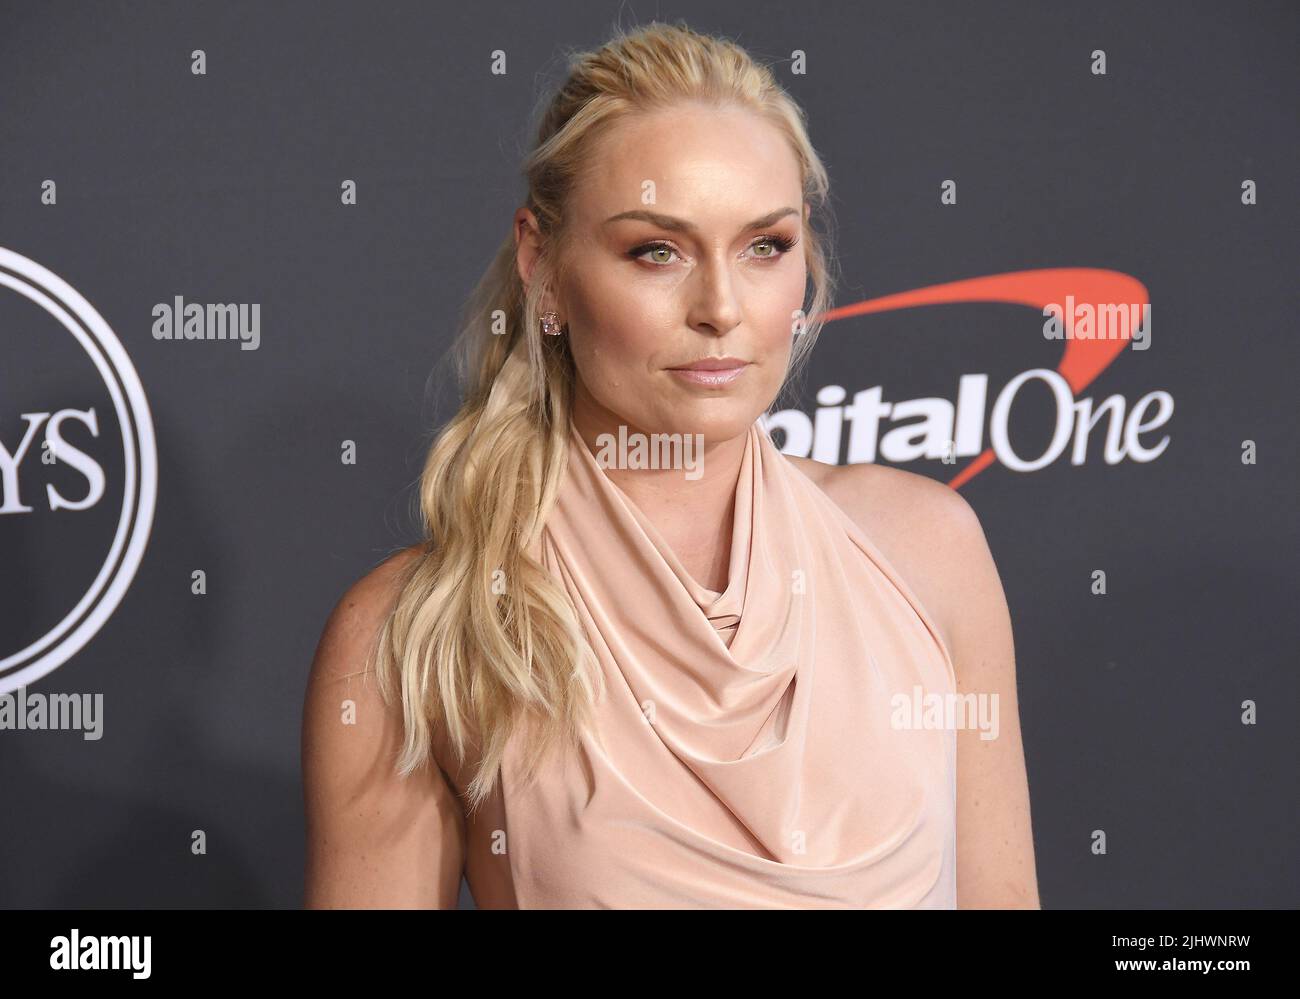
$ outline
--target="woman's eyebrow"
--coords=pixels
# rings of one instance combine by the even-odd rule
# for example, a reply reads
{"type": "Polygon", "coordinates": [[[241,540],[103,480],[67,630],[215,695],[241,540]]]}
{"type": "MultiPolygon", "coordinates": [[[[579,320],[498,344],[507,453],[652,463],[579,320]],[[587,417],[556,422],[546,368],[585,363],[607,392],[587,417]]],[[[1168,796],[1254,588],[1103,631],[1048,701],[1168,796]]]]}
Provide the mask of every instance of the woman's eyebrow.
{"type": "MultiPolygon", "coordinates": [[[[635,220],[644,221],[668,230],[697,233],[695,226],[684,220],[669,215],[643,210],[631,210],[614,215],[606,219],[602,225],[607,225],[618,220],[635,220]]],[[[751,222],[740,230],[743,231],[769,227],[788,215],[799,214],[797,209],[790,207],[776,209],[770,213],[751,222]]]]}

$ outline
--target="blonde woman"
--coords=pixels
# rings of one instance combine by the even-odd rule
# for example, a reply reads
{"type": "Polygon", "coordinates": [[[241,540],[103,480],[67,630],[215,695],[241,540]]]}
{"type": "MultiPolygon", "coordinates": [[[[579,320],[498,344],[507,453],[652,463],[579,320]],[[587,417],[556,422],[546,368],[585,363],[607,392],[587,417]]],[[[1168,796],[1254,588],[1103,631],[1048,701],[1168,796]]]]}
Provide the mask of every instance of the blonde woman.
{"type": "Polygon", "coordinates": [[[761,423],[814,345],[833,291],[828,248],[814,223],[826,209],[827,175],[807,136],[802,113],[769,72],[731,42],[656,23],[578,57],[542,119],[537,145],[526,161],[527,201],[472,300],[460,343],[471,358],[465,402],[431,447],[420,488],[429,542],[393,556],[352,586],[328,619],[309,680],[302,742],[308,830],[305,904],[312,907],[455,907],[463,873],[479,908],[1038,907],[1008,608],[977,517],[953,490],[924,476],[872,465],[836,467],[781,454],[761,423]],[[964,692],[997,703],[998,731],[928,723],[915,708],[964,692]],[[676,460],[637,467],[646,442],[668,442],[676,460]]]}

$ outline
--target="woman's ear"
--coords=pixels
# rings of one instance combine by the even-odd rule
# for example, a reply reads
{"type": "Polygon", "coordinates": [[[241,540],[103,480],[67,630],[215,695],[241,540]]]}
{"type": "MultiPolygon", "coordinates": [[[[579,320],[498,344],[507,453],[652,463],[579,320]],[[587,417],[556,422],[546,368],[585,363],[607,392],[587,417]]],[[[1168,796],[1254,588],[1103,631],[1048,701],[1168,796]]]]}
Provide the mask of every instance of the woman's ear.
{"type": "Polygon", "coordinates": [[[531,210],[522,206],[516,212],[513,222],[513,233],[516,249],[516,268],[526,289],[531,283],[533,270],[541,253],[542,237],[535,217],[531,210]]]}
{"type": "MultiPolygon", "coordinates": [[[[522,206],[514,216],[513,232],[516,248],[516,268],[526,290],[532,285],[534,272],[542,252],[543,239],[535,216],[531,210],[522,206]]],[[[548,288],[542,298],[540,305],[541,311],[559,311],[554,292],[548,288]]]]}

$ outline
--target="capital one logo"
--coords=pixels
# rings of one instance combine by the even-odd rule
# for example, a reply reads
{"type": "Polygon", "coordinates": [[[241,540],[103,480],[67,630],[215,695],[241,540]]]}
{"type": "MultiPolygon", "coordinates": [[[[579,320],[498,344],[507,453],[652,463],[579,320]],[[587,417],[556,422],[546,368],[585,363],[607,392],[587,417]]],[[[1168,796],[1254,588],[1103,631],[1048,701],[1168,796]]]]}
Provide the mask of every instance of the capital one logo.
{"type": "Polygon", "coordinates": [[[138,568],[149,536],[157,488],[157,456],[151,414],[139,379],[119,339],[86,299],[58,276],[26,257],[0,247],[0,497],[0,694],[18,689],[52,672],[85,646],[118,607],[138,568]]]}
{"type": "Polygon", "coordinates": [[[956,403],[939,397],[886,402],[880,385],[856,392],[850,401],[842,385],[826,385],[815,395],[820,406],[812,419],[798,409],[784,410],[763,419],[765,428],[784,431],[783,450],[837,465],[846,426],[848,463],[875,461],[878,456],[897,463],[936,458],[955,465],[961,459],[972,458],[948,483],[956,489],[996,462],[1017,472],[1037,471],[1068,453],[1073,465],[1083,464],[1093,433],[1103,436],[1100,449],[1108,464],[1128,458],[1143,462],[1156,459],[1169,444],[1168,434],[1148,442],[1142,435],[1158,436],[1174,410],[1172,395],[1160,390],[1147,393],[1130,405],[1117,394],[1098,403],[1078,395],[1129,347],[1150,347],[1150,306],[1147,289],[1132,276],[1111,270],[1086,268],[1053,268],[993,275],[931,286],[836,308],[825,313],[825,321],[929,305],[965,303],[1000,303],[1026,306],[1053,318],[1043,325],[1054,327],[1066,302],[1064,321],[1064,349],[1056,369],[1030,368],[1016,375],[999,391],[988,414],[988,376],[968,373],[959,378],[956,403]],[[1008,433],[1012,410],[1024,385],[1043,383],[1053,396],[1056,420],[1044,453],[1030,457],[1016,452],[1008,433]],[[1099,317],[1145,314],[1145,329],[1125,323],[1118,336],[1099,330],[1085,337],[1074,325],[1075,313],[1099,317]],[[881,420],[909,421],[881,432],[881,420]],[[990,444],[983,444],[986,425],[990,444]]]}

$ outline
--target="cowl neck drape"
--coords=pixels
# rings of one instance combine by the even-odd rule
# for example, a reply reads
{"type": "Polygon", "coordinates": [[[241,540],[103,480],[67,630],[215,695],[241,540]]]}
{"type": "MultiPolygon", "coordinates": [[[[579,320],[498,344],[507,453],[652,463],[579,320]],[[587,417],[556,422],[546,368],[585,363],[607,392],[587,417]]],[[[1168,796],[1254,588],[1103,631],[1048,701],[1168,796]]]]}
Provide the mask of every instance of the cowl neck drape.
{"type": "Polygon", "coordinates": [[[653,524],[608,476],[572,424],[566,474],[538,545],[541,562],[569,594],[601,668],[595,714],[601,744],[585,735],[578,755],[550,756],[535,784],[520,783],[517,741],[507,751],[501,774],[510,867],[520,908],[954,907],[955,903],[955,732],[895,724],[895,694],[909,699],[956,689],[951,659],[926,611],[864,533],[813,481],[783,456],[757,420],[748,430],[736,486],[728,580],[724,591],[709,590],[692,578],[653,524]]]}

